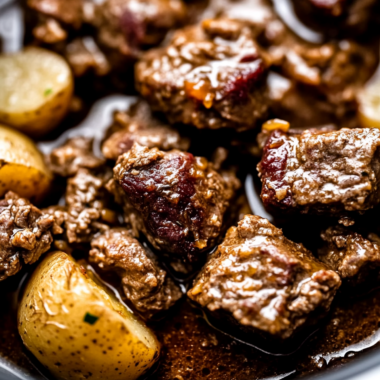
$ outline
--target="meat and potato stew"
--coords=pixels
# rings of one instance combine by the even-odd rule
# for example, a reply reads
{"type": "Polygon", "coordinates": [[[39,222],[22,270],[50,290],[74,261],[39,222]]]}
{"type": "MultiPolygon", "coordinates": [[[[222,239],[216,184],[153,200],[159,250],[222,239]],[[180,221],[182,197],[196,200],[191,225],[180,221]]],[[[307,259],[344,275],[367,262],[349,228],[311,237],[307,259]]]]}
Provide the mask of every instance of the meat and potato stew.
{"type": "Polygon", "coordinates": [[[69,0],[13,0],[0,5],[0,10],[17,9],[19,26],[25,33],[0,34],[0,288],[4,302],[0,310],[0,368],[5,361],[32,379],[67,380],[273,380],[302,378],[335,369],[380,346],[380,48],[380,0],[69,0]]]}

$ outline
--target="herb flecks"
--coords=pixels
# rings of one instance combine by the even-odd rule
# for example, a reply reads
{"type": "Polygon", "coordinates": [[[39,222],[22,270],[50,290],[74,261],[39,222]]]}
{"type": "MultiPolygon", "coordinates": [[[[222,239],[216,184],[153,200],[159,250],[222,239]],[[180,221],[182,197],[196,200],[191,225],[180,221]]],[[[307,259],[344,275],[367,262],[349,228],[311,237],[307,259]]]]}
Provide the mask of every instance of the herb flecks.
{"type": "Polygon", "coordinates": [[[87,312],[84,317],[84,322],[89,323],[87,324],[94,325],[96,323],[99,318],[99,317],[96,316],[91,314],[92,313],[87,312]]]}
{"type": "Polygon", "coordinates": [[[48,88],[44,91],[44,95],[45,97],[48,96],[53,93],[53,89],[52,88],[48,88]]]}

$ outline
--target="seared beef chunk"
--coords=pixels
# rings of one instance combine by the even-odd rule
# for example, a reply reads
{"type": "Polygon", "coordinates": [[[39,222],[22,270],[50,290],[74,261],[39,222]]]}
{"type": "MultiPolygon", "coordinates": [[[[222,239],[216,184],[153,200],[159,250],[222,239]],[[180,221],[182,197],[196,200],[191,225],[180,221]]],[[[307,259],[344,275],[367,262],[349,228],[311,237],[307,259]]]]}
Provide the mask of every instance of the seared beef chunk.
{"type": "Polygon", "coordinates": [[[259,174],[263,185],[261,195],[264,205],[285,211],[297,210],[303,213],[313,213],[329,215],[338,215],[353,211],[361,212],[369,209],[380,202],[380,190],[379,186],[380,176],[380,130],[366,128],[364,129],[342,129],[338,131],[317,133],[313,131],[306,131],[298,135],[294,135],[278,130],[273,131],[266,143],[262,159],[258,166],[259,174]]]}
{"type": "Polygon", "coordinates": [[[150,148],[156,147],[161,150],[165,150],[177,149],[185,151],[189,148],[189,140],[181,137],[179,133],[165,124],[154,118],[147,103],[140,101],[131,107],[130,111],[124,112],[116,112],[114,116],[114,122],[110,129],[111,134],[102,147],[102,151],[104,156],[109,159],[116,160],[122,154],[130,150],[134,142],[150,148]]]}
{"type": "Polygon", "coordinates": [[[96,175],[86,169],[79,169],[76,175],[68,180],[66,196],[67,214],[65,225],[67,236],[69,243],[83,243],[91,241],[93,235],[99,232],[103,232],[109,229],[109,224],[117,224],[117,215],[113,210],[109,208],[110,198],[105,186],[110,177],[110,173],[103,173],[96,175]]]}
{"type": "Polygon", "coordinates": [[[55,224],[55,219],[53,215],[45,214],[30,203],[27,199],[21,198],[13,192],[8,192],[0,202],[0,281],[19,272],[24,264],[32,264],[38,260],[42,254],[49,250],[53,240],[52,236],[52,232],[58,233],[62,232],[59,226],[55,224]]]}
{"type": "Polygon", "coordinates": [[[98,77],[109,73],[113,69],[132,68],[128,63],[133,63],[139,56],[145,47],[159,44],[169,30],[178,26],[184,22],[186,10],[182,0],[106,0],[100,3],[92,0],[28,0],[28,6],[38,14],[38,23],[32,32],[38,42],[50,45],[59,52],[67,56],[76,76],[80,76],[92,70],[98,77]],[[72,36],[77,37],[73,41],[72,36]]]}
{"type": "Polygon", "coordinates": [[[90,252],[90,262],[94,263],[104,270],[116,270],[122,278],[122,284],[125,295],[132,303],[138,311],[142,313],[148,318],[161,311],[169,309],[177,300],[181,298],[182,294],[180,289],[159,265],[156,259],[125,229],[120,228],[109,230],[94,239],[91,243],[92,249],[90,252]]]}
{"type": "Polygon", "coordinates": [[[202,128],[218,129],[224,127],[235,128],[241,130],[255,127],[257,120],[265,116],[268,106],[268,98],[265,84],[266,72],[266,65],[254,40],[252,30],[242,22],[225,19],[205,20],[201,25],[183,29],[177,32],[168,47],[148,52],[136,67],[136,84],[138,89],[155,110],[164,112],[172,123],[179,122],[202,128]]]}
{"type": "Polygon", "coordinates": [[[210,163],[206,159],[176,150],[168,152],[162,152],[156,148],[150,149],[139,145],[135,143],[130,151],[120,156],[114,171],[114,182],[112,187],[116,188],[116,199],[120,201],[125,198],[124,207],[126,212],[131,214],[129,220],[135,230],[143,232],[155,248],[165,252],[179,255],[192,261],[197,260],[201,252],[212,246],[221,231],[224,214],[235,191],[239,185],[239,181],[232,175],[226,180],[222,175],[215,171],[210,163]]]}
{"type": "Polygon", "coordinates": [[[49,167],[54,174],[57,174],[63,177],[67,177],[75,175],[80,168],[94,169],[99,167],[104,164],[104,160],[101,159],[94,156],[92,149],[93,139],[82,137],[77,137],[68,140],[65,144],[53,150],[50,154],[46,156],[46,160],[49,167]]]}
{"type": "Polygon", "coordinates": [[[303,21],[314,27],[321,28],[325,33],[334,34],[352,33],[356,35],[368,31],[372,23],[379,20],[376,18],[379,4],[377,0],[293,0],[297,12],[303,21]]]}
{"type": "Polygon", "coordinates": [[[128,56],[132,58],[137,58],[142,47],[156,45],[160,43],[170,29],[180,25],[184,20],[186,11],[182,0],[106,0],[97,10],[96,24],[98,28],[98,39],[101,46],[117,51],[123,56],[128,56]]]}
{"type": "Polygon", "coordinates": [[[213,313],[227,313],[246,331],[260,331],[284,339],[289,337],[302,326],[312,324],[328,311],[335,294],[341,283],[339,276],[325,265],[314,258],[312,254],[301,244],[297,244],[285,238],[282,232],[266,220],[257,216],[248,215],[235,227],[230,228],[223,243],[219,246],[196,280],[193,287],[188,293],[189,297],[213,313]]]}
{"type": "Polygon", "coordinates": [[[325,246],[319,250],[318,255],[319,259],[328,265],[338,273],[342,279],[354,284],[358,284],[367,280],[371,271],[376,271],[376,274],[380,272],[380,240],[378,236],[372,233],[365,237],[360,234],[342,226],[338,226],[329,228],[320,235],[325,242],[325,246]]]}

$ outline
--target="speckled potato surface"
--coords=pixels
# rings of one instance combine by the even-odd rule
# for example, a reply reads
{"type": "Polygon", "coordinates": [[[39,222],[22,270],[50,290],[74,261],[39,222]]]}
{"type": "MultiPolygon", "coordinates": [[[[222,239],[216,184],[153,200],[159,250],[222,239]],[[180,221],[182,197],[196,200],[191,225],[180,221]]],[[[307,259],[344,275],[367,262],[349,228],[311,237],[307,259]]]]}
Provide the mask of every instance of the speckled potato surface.
{"type": "Polygon", "coordinates": [[[94,281],[86,271],[64,252],[54,252],[49,254],[37,268],[27,284],[18,312],[18,329],[24,344],[43,365],[49,369],[51,373],[59,379],[68,380],[84,379],[97,380],[134,380],[149,369],[158,359],[160,346],[153,332],[148,328],[100,284],[94,281]]]}
{"type": "Polygon", "coordinates": [[[67,63],[63,58],[56,54],[41,48],[30,47],[16,54],[0,55],[0,122],[18,129],[31,136],[40,136],[52,130],[62,119],[65,115],[69,106],[73,91],[73,80],[71,71],[67,63]]]}
{"type": "Polygon", "coordinates": [[[42,156],[33,141],[21,133],[13,129],[0,125],[0,198],[8,191],[11,190],[15,192],[20,196],[29,199],[33,203],[39,203],[47,193],[50,187],[52,179],[52,175],[45,164],[42,156]]]}

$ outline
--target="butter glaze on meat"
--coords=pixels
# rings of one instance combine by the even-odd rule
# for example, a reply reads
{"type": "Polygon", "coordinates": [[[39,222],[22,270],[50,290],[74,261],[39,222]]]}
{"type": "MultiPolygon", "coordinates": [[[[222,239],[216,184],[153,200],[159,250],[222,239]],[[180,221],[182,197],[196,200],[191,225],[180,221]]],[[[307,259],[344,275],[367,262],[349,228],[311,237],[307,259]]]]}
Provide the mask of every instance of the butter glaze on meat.
{"type": "Polygon", "coordinates": [[[121,228],[109,230],[93,239],[91,243],[92,248],[89,254],[89,261],[96,264],[102,269],[107,270],[113,270],[119,273],[122,280],[122,285],[125,296],[129,299],[139,312],[148,318],[161,311],[169,309],[176,301],[182,297],[182,293],[180,289],[160,266],[156,258],[133,237],[128,230],[121,228]]]}
{"type": "Polygon", "coordinates": [[[380,203],[380,190],[379,186],[380,176],[380,131],[376,129],[342,129],[338,131],[317,133],[310,131],[306,131],[299,135],[293,135],[277,130],[272,133],[266,143],[262,159],[258,166],[259,175],[263,184],[262,188],[261,197],[266,206],[285,211],[297,210],[303,213],[313,213],[329,215],[337,215],[354,211],[361,212],[369,209],[380,203]]]}
{"type": "Polygon", "coordinates": [[[226,179],[214,169],[212,165],[205,158],[195,157],[191,154],[175,150],[168,152],[162,152],[156,148],[150,149],[139,145],[135,143],[130,151],[120,156],[114,171],[114,181],[113,186],[121,190],[125,197],[124,205],[127,216],[131,213],[129,220],[136,233],[140,231],[144,233],[155,248],[167,253],[176,254],[191,261],[196,260],[201,252],[212,246],[221,231],[224,214],[236,190],[239,186],[239,182],[233,174],[226,179]]]}
{"type": "Polygon", "coordinates": [[[265,219],[247,214],[237,227],[230,227],[223,242],[200,273],[188,295],[192,299],[211,312],[229,315],[244,329],[260,331],[284,339],[290,337],[297,329],[306,324],[312,324],[328,311],[335,294],[341,283],[339,276],[318,260],[301,244],[297,244],[285,238],[281,230],[274,226],[265,219]]]}
{"type": "Polygon", "coordinates": [[[257,120],[265,116],[268,106],[268,98],[265,84],[266,76],[266,65],[255,41],[251,29],[242,22],[225,19],[205,20],[202,24],[177,31],[168,47],[149,51],[136,66],[136,87],[154,109],[165,113],[171,123],[181,122],[200,128],[217,129],[227,127],[241,130],[255,127],[257,120]]]}

